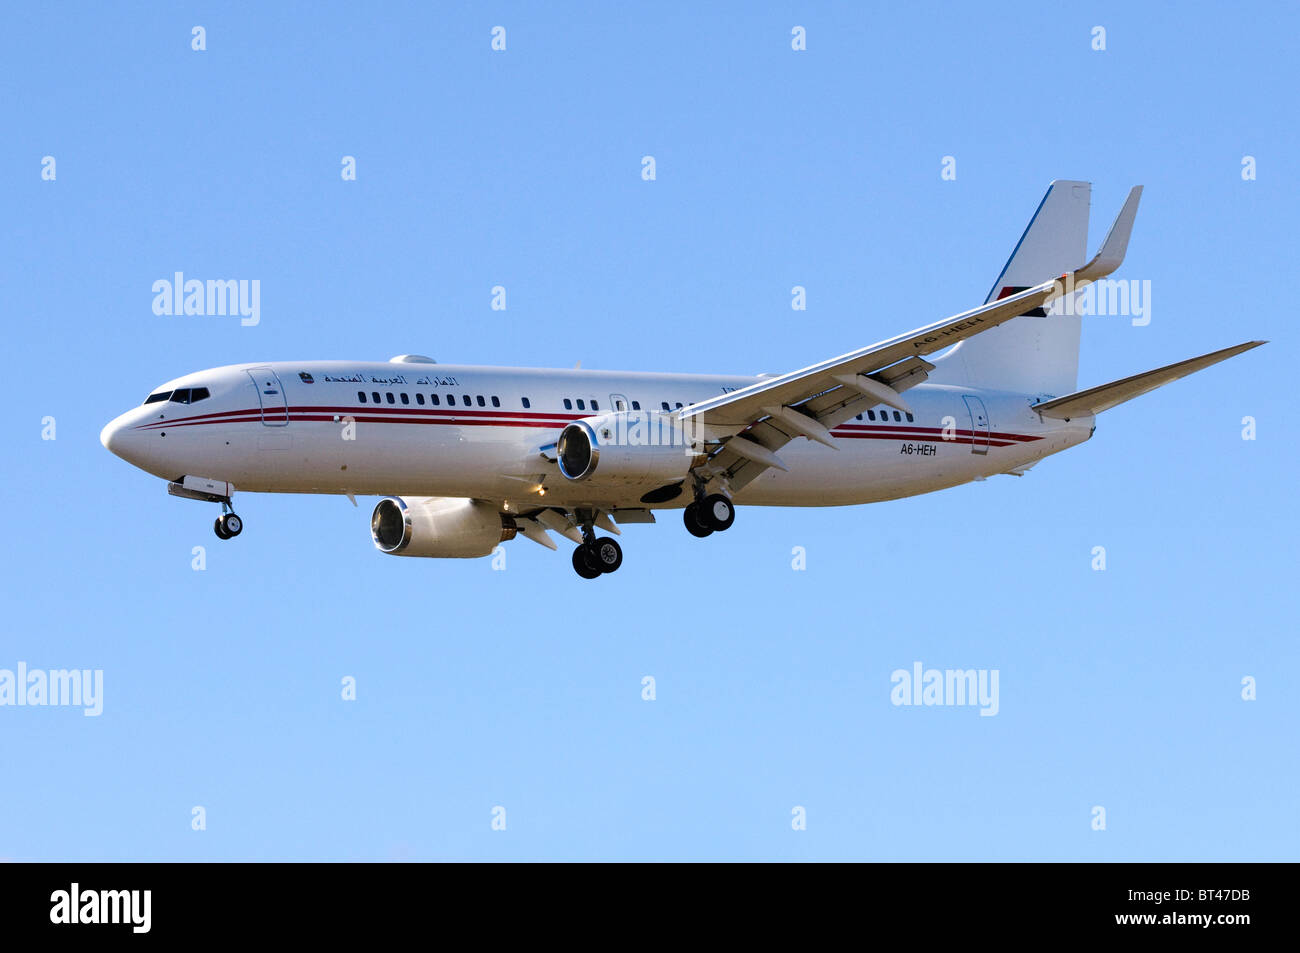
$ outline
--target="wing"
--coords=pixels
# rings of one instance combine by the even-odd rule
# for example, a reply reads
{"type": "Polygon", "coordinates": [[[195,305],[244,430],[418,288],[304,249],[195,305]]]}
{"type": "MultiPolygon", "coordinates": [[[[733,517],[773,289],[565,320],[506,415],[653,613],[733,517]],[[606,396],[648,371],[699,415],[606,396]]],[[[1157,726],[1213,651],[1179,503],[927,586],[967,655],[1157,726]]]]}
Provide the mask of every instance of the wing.
{"type": "Polygon", "coordinates": [[[684,424],[692,426],[712,450],[707,466],[716,474],[724,475],[733,490],[738,490],[770,467],[788,469],[775,451],[798,435],[832,446],[836,445],[830,431],[867,407],[882,403],[910,413],[901,392],[924,381],[934,366],[922,357],[1013,319],[1054,300],[1081,283],[1094,281],[1112,273],[1123,261],[1142,189],[1134,186],[1100,249],[1091,261],[1074,272],[885,341],[693,405],[678,412],[684,424]]]}

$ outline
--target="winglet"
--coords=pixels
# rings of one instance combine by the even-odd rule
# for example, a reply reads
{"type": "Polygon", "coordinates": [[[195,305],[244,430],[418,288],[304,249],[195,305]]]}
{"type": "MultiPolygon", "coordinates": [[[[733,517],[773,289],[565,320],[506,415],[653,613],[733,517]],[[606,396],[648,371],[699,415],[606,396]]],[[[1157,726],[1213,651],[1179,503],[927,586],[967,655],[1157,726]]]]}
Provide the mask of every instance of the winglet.
{"type": "Polygon", "coordinates": [[[1093,281],[1108,275],[1117,269],[1124,259],[1143,188],[1139,185],[1132,188],[1121,210],[1100,249],[1091,261],[1075,274],[1076,281],[1093,281]]]}

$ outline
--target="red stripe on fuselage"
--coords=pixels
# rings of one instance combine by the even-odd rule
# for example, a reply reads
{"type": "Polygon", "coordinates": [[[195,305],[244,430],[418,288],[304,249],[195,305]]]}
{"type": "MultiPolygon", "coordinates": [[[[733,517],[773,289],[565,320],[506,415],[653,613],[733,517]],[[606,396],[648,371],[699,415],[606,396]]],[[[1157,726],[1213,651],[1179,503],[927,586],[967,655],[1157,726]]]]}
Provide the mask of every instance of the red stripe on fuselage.
{"type": "MultiPolygon", "coordinates": [[[[523,411],[515,412],[497,409],[479,410],[471,408],[428,408],[401,406],[326,406],[288,407],[287,412],[291,419],[322,419],[303,414],[336,414],[359,419],[359,415],[388,414],[410,416],[432,416],[497,420],[501,418],[533,420],[549,425],[563,425],[585,415],[540,413],[523,411]]],[[[262,419],[262,408],[249,409],[179,417],[169,420],[159,420],[139,425],[134,429],[156,429],[162,427],[206,423],[237,422],[262,419]]],[[[278,421],[286,412],[286,408],[275,407],[267,409],[267,414],[278,421]]]]}
{"type": "MultiPolygon", "coordinates": [[[[437,424],[556,429],[582,417],[577,415],[497,410],[453,409],[436,409],[400,406],[369,408],[322,406],[270,410],[271,419],[278,423],[283,414],[290,421],[333,422],[336,416],[350,416],[354,421],[402,424],[437,424]]],[[[978,441],[999,447],[1043,439],[1039,436],[1001,432],[984,433],[967,430],[951,430],[946,438],[944,429],[905,425],[842,424],[831,432],[837,437],[851,439],[879,439],[938,443],[949,442],[968,444],[978,441]]],[[[261,423],[263,413],[261,407],[236,411],[220,412],[153,422],[137,426],[136,430],[145,430],[218,424],[261,423]]]]}

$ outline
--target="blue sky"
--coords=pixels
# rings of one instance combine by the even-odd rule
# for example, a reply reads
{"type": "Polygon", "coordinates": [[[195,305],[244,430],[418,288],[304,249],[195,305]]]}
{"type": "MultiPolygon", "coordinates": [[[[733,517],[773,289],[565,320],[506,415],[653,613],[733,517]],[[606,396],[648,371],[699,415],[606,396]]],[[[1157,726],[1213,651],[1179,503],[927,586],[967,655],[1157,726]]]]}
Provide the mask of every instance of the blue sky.
{"type": "Polygon", "coordinates": [[[0,268],[7,320],[4,588],[0,667],[103,669],[105,711],[0,707],[0,857],[19,859],[1293,859],[1297,856],[1294,316],[1297,129],[1284,105],[1295,90],[1295,9],[1097,4],[1067,9],[829,4],[634,4],[180,5],[7,7],[0,32],[3,210],[0,268]],[[979,304],[1052,178],[1093,181],[1093,248],[1133,183],[1147,186],[1123,276],[1152,281],[1152,323],[1100,317],[1085,324],[1079,385],[1089,386],[1256,337],[1272,344],[1103,415],[1094,440],[1033,470],[910,500],[841,510],[742,509],[732,531],[703,541],[688,536],[675,515],[624,532],[624,569],[591,585],[574,576],[566,553],[509,543],[507,563],[392,559],[370,545],[367,499],[241,496],[244,535],[223,545],[210,533],[215,507],[180,500],[99,446],[99,428],[168,377],[229,362],[430,354],[442,362],[734,373],[783,372],[979,304]],[[914,664],[999,670],[1000,713],[890,705],[890,672],[914,664]],[[153,315],[151,283],[174,273],[261,280],[262,321],[153,315]],[[790,310],[791,286],[807,287],[808,311],[790,310]],[[508,288],[508,310],[490,310],[492,286],[508,288]],[[656,157],[657,180],[641,180],[641,156],[656,157]],[[340,700],[342,677],[357,679],[357,701],[340,700]],[[807,50],[791,51],[793,26],[807,28],[807,50]],[[207,569],[192,570],[192,546],[207,547],[207,569]],[[1091,569],[1093,546],[1107,548],[1107,570],[1091,569]],[[495,25],[506,27],[506,51],[489,48],[495,25]],[[206,28],[206,51],[191,50],[193,26],[206,28]],[[1093,26],[1106,27],[1106,51],[1091,49],[1093,26]],[[192,807],[206,809],[207,830],[191,830],[192,807]]]}

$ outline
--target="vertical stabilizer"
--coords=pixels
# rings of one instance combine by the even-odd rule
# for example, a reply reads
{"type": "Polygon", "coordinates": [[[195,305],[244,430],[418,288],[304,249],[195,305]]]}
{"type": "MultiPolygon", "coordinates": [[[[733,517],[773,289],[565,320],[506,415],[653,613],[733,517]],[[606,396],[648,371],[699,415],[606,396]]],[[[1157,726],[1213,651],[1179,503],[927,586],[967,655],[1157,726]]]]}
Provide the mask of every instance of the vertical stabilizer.
{"type": "MultiPolygon", "coordinates": [[[[1050,395],[1068,394],[1076,390],[1081,320],[1078,315],[1052,314],[1049,318],[1041,307],[959,344],[935,360],[936,370],[929,375],[932,382],[1050,395]]],[[[1091,186],[1086,182],[1061,180],[1053,181],[985,301],[1002,298],[1079,268],[1086,260],[1091,186]]]]}

